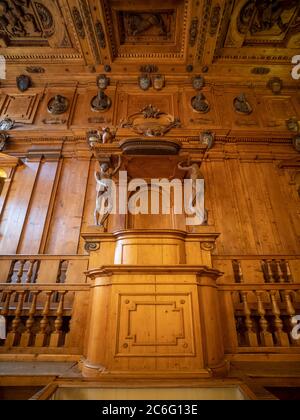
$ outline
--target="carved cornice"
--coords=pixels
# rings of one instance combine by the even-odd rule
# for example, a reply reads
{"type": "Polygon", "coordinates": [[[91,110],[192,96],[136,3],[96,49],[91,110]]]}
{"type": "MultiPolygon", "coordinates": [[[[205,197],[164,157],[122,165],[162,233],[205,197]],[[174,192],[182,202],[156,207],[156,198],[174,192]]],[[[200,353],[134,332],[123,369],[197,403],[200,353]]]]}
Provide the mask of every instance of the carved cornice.
{"type": "Polygon", "coordinates": [[[201,28],[200,32],[198,48],[197,49],[198,53],[197,54],[197,58],[199,62],[202,62],[205,45],[205,42],[208,29],[209,22],[209,18],[211,10],[212,0],[205,0],[204,2],[202,14],[202,20],[200,24],[200,28],[201,28]]]}
{"type": "Polygon", "coordinates": [[[99,268],[90,270],[84,273],[93,280],[100,277],[110,277],[115,274],[120,275],[128,275],[129,273],[136,274],[145,273],[170,274],[194,274],[200,276],[206,277],[210,277],[216,279],[224,274],[218,270],[210,268],[206,266],[186,265],[170,266],[166,265],[162,266],[153,265],[139,265],[141,266],[133,265],[110,265],[106,266],[103,266],[99,268]]]}
{"type": "Polygon", "coordinates": [[[90,46],[96,62],[96,64],[100,64],[102,62],[98,47],[97,40],[95,34],[93,30],[93,22],[89,7],[87,0],[79,0],[80,8],[83,16],[86,23],[85,27],[87,31],[89,42],[90,40],[90,46]]]}

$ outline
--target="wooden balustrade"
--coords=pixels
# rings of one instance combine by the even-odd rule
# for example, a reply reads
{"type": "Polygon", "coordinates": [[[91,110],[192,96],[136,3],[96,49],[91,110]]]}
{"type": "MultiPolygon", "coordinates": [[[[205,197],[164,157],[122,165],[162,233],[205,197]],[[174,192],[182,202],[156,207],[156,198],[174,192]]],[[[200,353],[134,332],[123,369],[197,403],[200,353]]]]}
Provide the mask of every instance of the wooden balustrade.
{"type": "Polygon", "coordinates": [[[300,313],[300,284],[293,284],[277,283],[272,285],[252,284],[228,284],[219,286],[219,292],[221,307],[223,311],[223,328],[228,329],[233,329],[235,324],[235,336],[230,336],[225,334],[225,346],[228,352],[238,352],[243,351],[243,348],[248,348],[248,352],[255,351],[274,352],[274,349],[293,349],[288,351],[299,352],[300,340],[294,340],[290,334],[294,326],[293,317],[300,313]]]}
{"type": "Polygon", "coordinates": [[[55,353],[60,349],[68,354],[82,354],[84,331],[83,326],[86,322],[87,313],[86,309],[89,299],[90,288],[88,284],[67,285],[63,284],[48,284],[40,285],[0,283],[0,315],[4,316],[6,320],[7,336],[6,340],[0,340],[0,353],[12,352],[45,353],[55,353]],[[76,321],[72,329],[72,321],[76,321]]]}
{"type": "Polygon", "coordinates": [[[239,283],[243,284],[252,283],[262,283],[266,284],[279,283],[283,284],[296,282],[299,277],[300,269],[300,256],[296,255],[284,256],[262,256],[258,258],[257,256],[227,256],[215,255],[213,258],[213,267],[225,273],[225,275],[218,281],[221,283],[239,283]]]}
{"type": "Polygon", "coordinates": [[[85,283],[86,281],[85,272],[87,271],[89,259],[88,256],[69,256],[31,255],[25,256],[27,255],[15,256],[0,256],[0,283],[21,284],[30,284],[53,283],[57,284],[72,283],[85,283]]]}

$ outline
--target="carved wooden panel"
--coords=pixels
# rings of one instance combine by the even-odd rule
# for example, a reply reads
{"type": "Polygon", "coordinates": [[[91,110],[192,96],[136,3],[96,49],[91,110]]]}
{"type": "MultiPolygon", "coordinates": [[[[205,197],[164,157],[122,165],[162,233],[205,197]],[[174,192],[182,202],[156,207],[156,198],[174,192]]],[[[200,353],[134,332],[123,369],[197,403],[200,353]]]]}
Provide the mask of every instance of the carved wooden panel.
{"type": "Polygon", "coordinates": [[[2,109],[1,116],[3,118],[10,118],[17,122],[21,122],[29,124],[33,122],[38,105],[39,101],[39,94],[17,94],[15,95],[8,95],[5,101],[4,105],[2,109]]]}
{"type": "Polygon", "coordinates": [[[74,126],[82,126],[89,127],[94,126],[98,128],[102,126],[108,125],[112,124],[114,110],[115,108],[115,87],[109,87],[104,93],[110,98],[112,103],[110,108],[103,112],[93,110],[91,104],[92,99],[98,94],[97,89],[93,88],[83,89],[78,89],[75,100],[76,104],[74,111],[73,116],[71,123],[74,126]]]}
{"type": "Polygon", "coordinates": [[[165,355],[177,357],[180,356],[195,356],[193,321],[191,317],[191,294],[186,294],[182,293],[170,295],[161,293],[155,294],[139,294],[133,295],[129,294],[119,295],[118,314],[119,321],[117,331],[116,356],[134,357],[139,355],[161,357],[165,355]],[[143,327],[146,321],[147,329],[143,327]]]}
{"type": "Polygon", "coordinates": [[[56,88],[49,88],[46,92],[44,96],[43,101],[40,106],[37,114],[36,123],[38,126],[42,126],[45,129],[56,129],[61,127],[62,125],[64,129],[68,122],[73,110],[73,104],[74,98],[75,88],[63,88],[60,87],[56,88]],[[59,100],[55,100],[56,97],[59,97],[59,100]]]}
{"type": "Polygon", "coordinates": [[[106,25],[109,29],[109,33],[112,50],[114,56],[121,59],[128,58],[162,57],[175,58],[183,58],[187,37],[188,2],[183,0],[174,0],[176,1],[165,0],[163,3],[158,0],[153,0],[149,8],[149,1],[142,1],[122,2],[114,0],[106,0],[104,3],[106,25]]]}
{"type": "Polygon", "coordinates": [[[266,127],[277,127],[286,128],[286,121],[292,117],[299,115],[296,104],[293,102],[292,98],[288,95],[282,95],[278,96],[270,95],[266,95],[261,98],[261,117],[266,127]]]}
{"type": "Polygon", "coordinates": [[[199,93],[191,88],[184,90],[183,96],[182,94],[183,99],[180,103],[180,112],[183,116],[184,126],[188,126],[191,128],[196,128],[200,126],[216,126],[220,125],[219,119],[217,111],[217,107],[212,90],[210,88],[206,88],[201,91],[205,97],[204,101],[206,101],[209,105],[209,111],[204,113],[195,111],[192,106],[192,101],[195,96],[199,93]]]}
{"type": "Polygon", "coordinates": [[[178,108],[177,104],[178,98],[178,92],[165,92],[158,94],[160,95],[154,93],[150,90],[149,92],[143,92],[135,88],[128,86],[128,89],[122,86],[122,90],[118,92],[117,96],[116,115],[116,125],[122,120],[126,120],[130,116],[141,111],[142,109],[151,104],[163,112],[174,116],[178,116],[178,108]],[[131,90],[133,93],[126,93],[131,90]]]}
{"type": "Polygon", "coordinates": [[[259,115],[256,102],[256,99],[251,90],[243,88],[239,90],[233,89],[224,90],[226,89],[218,89],[213,93],[215,93],[214,97],[220,120],[220,125],[223,127],[230,127],[238,129],[243,129],[247,130],[256,129],[259,127],[259,115]],[[251,105],[252,111],[249,115],[240,113],[235,110],[234,105],[234,100],[239,94],[244,93],[247,101],[251,105]]]}

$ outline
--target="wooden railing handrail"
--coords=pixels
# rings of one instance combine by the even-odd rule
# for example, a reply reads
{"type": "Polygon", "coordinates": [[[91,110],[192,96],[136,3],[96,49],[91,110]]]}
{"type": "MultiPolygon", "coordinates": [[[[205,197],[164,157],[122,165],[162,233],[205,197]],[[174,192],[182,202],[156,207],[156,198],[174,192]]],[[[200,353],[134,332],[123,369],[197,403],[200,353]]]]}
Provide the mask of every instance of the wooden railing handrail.
{"type": "Polygon", "coordinates": [[[258,261],[265,260],[298,260],[300,259],[300,255],[270,255],[257,255],[253,254],[255,255],[212,255],[213,260],[260,260],[258,261]]]}
{"type": "Polygon", "coordinates": [[[13,291],[11,292],[26,291],[30,292],[35,291],[65,291],[69,292],[74,291],[86,291],[90,289],[90,283],[80,284],[64,284],[66,283],[60,284],[53,283],[45,284],[20,284],[4,283],[0,283],[0,292],[2,291],[6,292],[13,291]]]}
{"type": "Polygon", "coordinates": [[[237,283],[239,284],[234,283],[230,284],[222,284],[218,285],[218,290],[221,291],[255,291],[260,290],[258,291],[281,290],[299,290],[300,292],[300,283],[296,283],[292,282],[294,283],[259,283],[245,284],[237,283]]]}
{"type": "Polygon", "coordinates": [[[45,255],[47,254],[40,255],[42,254],[38,255],[30,254],[32,255],[1,255],[0,257],[0,261],[3,260],[12,260],[16,261],[29,260],[88,260],[90,256],[86,255],[45,255]]]}

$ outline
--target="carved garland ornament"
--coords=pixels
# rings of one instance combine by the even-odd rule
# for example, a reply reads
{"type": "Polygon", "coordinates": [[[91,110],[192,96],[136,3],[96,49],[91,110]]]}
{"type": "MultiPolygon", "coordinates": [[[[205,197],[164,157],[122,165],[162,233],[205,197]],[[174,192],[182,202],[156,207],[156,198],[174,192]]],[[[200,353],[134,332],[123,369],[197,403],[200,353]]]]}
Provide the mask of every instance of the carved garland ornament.
{"type": "Polygon", "coordinates": [[[148,105],[141,110],[141,111],[130,116],[127,121],[121,123],[121,128],[128,128],[138,134],[148,137],[152,137],[163,136],[173,128],[179,128],[181,125],[180,120],[166,113],[162,112],[157,108],[152,105],[148,105]]]}

